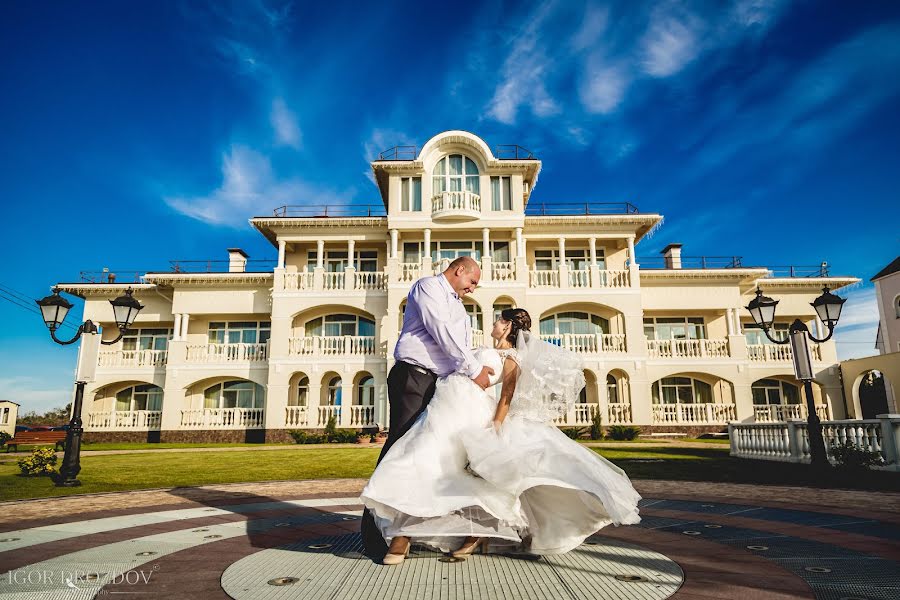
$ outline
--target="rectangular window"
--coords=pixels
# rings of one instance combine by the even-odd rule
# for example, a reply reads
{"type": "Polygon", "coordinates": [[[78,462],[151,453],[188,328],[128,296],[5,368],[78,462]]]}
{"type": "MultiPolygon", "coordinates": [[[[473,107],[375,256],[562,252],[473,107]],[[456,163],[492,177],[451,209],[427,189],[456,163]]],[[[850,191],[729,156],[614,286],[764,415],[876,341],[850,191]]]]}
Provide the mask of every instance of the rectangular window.
{"type": "Polygon", "coordinates": [[[5,406],[2,410],[2,413],[0,413],[0,424],[4,424],[4,425],[9,423],[10,413],[10,408],[5,406]]]}
{"type": "Polygon", "coordinates": [[[416,242],[405,242],[403,245],[403,263],[417,263],[420,259],[420,243],[416,242]]]}
{"type": "Polygon", "coordinates": [[[270,337],[271,326],[270,322],[211,322],[208,327],[208,343],[241,343],[248,344],[263,343],[267,342],[270,337]]]}
{"type": "Polygon", "coordinates": [[[377,271],[377,251],[356,251],[356,269],[361,272],[373,272],[377,271]]]}
{"type": "Polygon", "coordinates": [[[557,251],[551,250],[535,250],[535,270],[547,271],[557,269],[556,256],[557,251]]]}
{"type": "MultiPolygon", "coordinates": [[[[747,344],[755,345],[768,344],[772,344],[761,328],[754,323],[742,323],[747,344]]],[[[768,332],[772,337],[778,340],[786,340],[789,334],[789,324],[785,323],[774,323],[768,332]]]]}
{"type": "Polygon", "coordinates": [[[492,206],[492,210],[496,211],[507,210],[512,210],[511,177],[491,177],[492,206]]]}
{"type": "Polygon", "coordinates": [[[644,318],[644,331],[649,340],[665,340],[674,339],[678,340],[695,339],[706,339],[706,331],[703,317],[659,317],[657,318],[644,318]]]}
{"type": "Polygon", "coordinates": [[[123,350],[129,351],[138,350],[166,350],[168,342],[171,337],[171,330],[167,329],[131,329],[127,330],[125,336],[122,338],[123,350]]]}
{"type": "Polygon", "coordinates": [[[444,259],[453,260],[461,256],[468,256],[477,261],[481,260],[483,242],[454,242],[445,241],[441,242],[432,242],[432,261],[436,263],[444,259]]]}
{"type": "Polygon", "coordinates": [[[509,242],[492,242],[492,253],[491,251],[492,260],[496,262],[510,262],[510,246],[509,242]]]}
{"type": "Polygon", "coordinates": [[[422,211],[421,200],[421,177],[403,177],[401,180],[401,211],[422,211]]]}

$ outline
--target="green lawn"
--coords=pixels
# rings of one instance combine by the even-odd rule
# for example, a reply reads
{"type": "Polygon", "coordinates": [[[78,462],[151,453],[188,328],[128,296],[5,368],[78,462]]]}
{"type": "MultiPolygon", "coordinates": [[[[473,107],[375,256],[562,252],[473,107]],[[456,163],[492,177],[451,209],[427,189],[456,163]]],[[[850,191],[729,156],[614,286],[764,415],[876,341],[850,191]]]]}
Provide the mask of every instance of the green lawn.
{"type": "MultiPolygon", "coordinates": [[[[27,478],[19,476],[18,467],[13,463],[0,464],[0,500],[6,500],[88,493],[254,481],[342,478],[365,478],[371,474],[380,449],[376,447],[344,448],[319,447],[299,452],[295,450],[275,450],[263,452],[212,452],[194,453],[161,451],[157,453],[82,456],[81,488],[56,488],[48,478],[27,478]]],[[[858,474],[830,473],[824,476],[815,474],[808,466],[774,462],[750,461],[729,457],[727,446],[712,445],[708,448],[684,448],[657,445],[637,448],[596,448],[592,449],[618,464],[634,479],[657,479],[813,486],[900,491],[900,473],[873,472],[858,474]]]]}

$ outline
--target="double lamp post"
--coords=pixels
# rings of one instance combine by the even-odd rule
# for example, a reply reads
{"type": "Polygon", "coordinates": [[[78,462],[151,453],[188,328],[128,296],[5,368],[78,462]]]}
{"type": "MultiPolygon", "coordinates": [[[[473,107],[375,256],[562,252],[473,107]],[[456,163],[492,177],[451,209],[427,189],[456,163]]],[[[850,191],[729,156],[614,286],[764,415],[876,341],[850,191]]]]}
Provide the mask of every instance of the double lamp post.
{"type": "Polygon", "coordinates": [[[796,378],[804,383],[807,406],[807,429],[809,441],[811,464],[816,467],[826,467],[830,465],[826,452],[821,422],[815,410],[812,382],[814,378],[808,339],[820,344],[829,340],[840,317],[842,306],[846,300],[830,292],[828,286],[824,286],[822,295],[811,303],[819,318],[828,327],[828,333],[824,338],[818,339],[810,333],[808,327],[800,319],[795,319],[789,327],[787,339],[774,338],[769,332],[775,320],[775,311],[778,301],[763,295],[761,290],[757,288],[755,297],[747,307],[757,325],[772,343],[782,345],[791,344],[793,365],[796,378]]]}
{"type": "MultiPolygon", "coordinates": [[[[88,378],[84,374],[83,367],[87,367],[90,372],[96,365],[96,356],[92,356],[93,364],[87,365],[80,364],[76,379],[76,390],[71,420],[67,432],[64,457],[56,485],[62,487],[74,487],[82,484],[76,477],[80,471],[80,447],[83,430],[81,415],[84,389],[88,378]]],[[[61,340],[56,336],[56,332],[62,324],[73,304],[61,296],[58,288],[54,288],[52,295],[36,301],[41,310],[43,319],[54,342],[63,345],[71,345],[85,334],[97,336],[101,332],[91,320],[87,320],[82,323],[73,337],[68,340],[61,340]]],[[[104,345],[111,345],[117,343],[131,326],[143,306],[133,296],[133,290],[129,287],[124,294],[109,302],[113,308],[115,321],[119,330],[119,334],[114,340],[104,341],[94,338],[104,345]]],[[[82,358],[85,358],[84,348],[82,348],[82,358]]]]}

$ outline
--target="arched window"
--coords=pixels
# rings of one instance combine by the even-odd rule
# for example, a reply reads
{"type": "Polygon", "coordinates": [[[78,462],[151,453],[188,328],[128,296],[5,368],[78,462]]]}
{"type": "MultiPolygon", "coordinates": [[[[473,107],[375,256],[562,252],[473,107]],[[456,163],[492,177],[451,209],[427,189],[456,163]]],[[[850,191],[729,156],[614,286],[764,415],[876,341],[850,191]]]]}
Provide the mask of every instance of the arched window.
{"type": "Polygon", "coordinates": [[[774,405],[797,404],[801,403],[798,387],[790,383],[769,378],[759,380],[752,384],[751,389],[752,397],[754,405],[774,405]]]}
{"type": "Polygon", "coordinates": [[[712,386],[703,381],[687,377],[668,377],[654,382],[652,389],[653,404],[696,403],[713,403],[712,386]]]}
{"type": "Polygon", "coordinates": [[[329,380],[327,388],[327,405],[332,406],[340,406],[342,403],[342,381],[340,376],[336,376],[329,380]]]}
{"type": "Polygon", "coordinates": [[[501,317],[501,313],[505,310],[515,308],[514,304],[507,302],[498,302],[493,305],[493,319],[492,323],[497,321],[501,317]]]}
{"type": "Polygon", "coordinates": [[[900,319],[900,295],[898,295],[895,299],[894,301],[896,318],[900,319]]]}
{"type": "Polygon", "coordinates": [[[263,387],[250,381],[235,380],[217,384],[208,388],[204,392],[204,408],[263,408],[265,403],[265,392],[263,387]]]}
{"type": "Polygon", "coordinates": [[[308,406],[309,392],[309,378],[303,375],[300,379],[297,385],[297,391],[296,398],[290,398],[289,406],[297,406],[304,407],[308,406]]]}
{"type": "Polygon", "coordinates": [[[612,375],[608,373],[606,380],[606,387],[607,391],[608,403],[613,404],[619,403],[619,396],[617,383],[616,378],[612,375]]]}
{"type": "Polygon", "coordinates": [[[433,193],[437,194],[446,191],[468,191],[480,195],[479,172],[475,163],[469,158],[459,154],[451,154],[439,160],[433,171],[433,193]]]}
{"type": "Polygon", "coordinates": [[[148,384],[130,387],[116,394],[116,411],[133,411],[137,410],[160,411],[162,403],[163,391],[160,387],[148,384]]]}
{"type": "Polygon", "coordinates": [[[365,376],[360,381],[358,385],[358,405],[363,406],[374,406],[375,402],[375,393],[374,378],[371,376],[365,376]]]}

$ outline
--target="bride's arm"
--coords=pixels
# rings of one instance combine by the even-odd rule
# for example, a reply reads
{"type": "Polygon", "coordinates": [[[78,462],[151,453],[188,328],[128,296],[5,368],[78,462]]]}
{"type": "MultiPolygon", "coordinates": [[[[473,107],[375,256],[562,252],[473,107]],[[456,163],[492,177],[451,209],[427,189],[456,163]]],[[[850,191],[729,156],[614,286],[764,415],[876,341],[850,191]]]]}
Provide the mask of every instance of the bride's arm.
{"type": "Polygon", "coordinates": [[[501,378],[501,392],[493,420],[493,426],[498,429],[507,415],[512,398],[514,393],[519,372],[518,364],[511,358],[507,358],[504,362],[501,378]]]}

